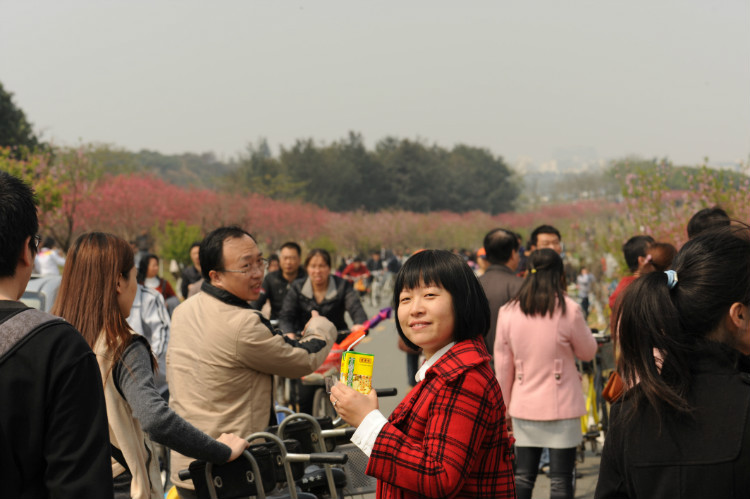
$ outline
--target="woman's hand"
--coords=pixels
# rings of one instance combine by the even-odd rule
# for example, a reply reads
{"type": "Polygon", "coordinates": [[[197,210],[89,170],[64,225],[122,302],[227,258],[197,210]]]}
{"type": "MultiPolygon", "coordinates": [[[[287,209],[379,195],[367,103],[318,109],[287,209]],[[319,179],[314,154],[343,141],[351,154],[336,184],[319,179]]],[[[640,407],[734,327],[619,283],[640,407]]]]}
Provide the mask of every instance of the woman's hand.
{"type": "Polygon", "coordinates": [[[239,457],[243,452],[250,445],[248,441],[233,434],[222,433],[217,440],[218,441],[230,447],[231,451],[231,454],[228,462],[232,461],[239,457]]]}
{"type": "Polygon", "coordinates": [[[370,412],[379,408],[377,394],[373,388],[367,396],[339,382],[332,387],[330,399],[341,418],[352,426],[358,427],[370,412]]]}
{"type": "Polygon", "coordinates": [[[506,416],[506,424],[508,435],[511,437],[513,437],[513,428],[512,419],[510,416],[506,416]]]}

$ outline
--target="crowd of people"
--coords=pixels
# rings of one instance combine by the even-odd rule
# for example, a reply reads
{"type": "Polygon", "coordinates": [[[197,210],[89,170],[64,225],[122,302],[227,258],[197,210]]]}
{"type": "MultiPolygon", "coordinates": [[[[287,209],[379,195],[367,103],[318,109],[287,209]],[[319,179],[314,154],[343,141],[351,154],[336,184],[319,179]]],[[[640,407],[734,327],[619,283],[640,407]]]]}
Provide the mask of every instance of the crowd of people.
{"type": "MultiPolygon", "coordinates": [[[[368,456],[367,473],[378,480],[377,497],[531,498],[541,462],[549,463],[550,498],[573,498],[576,449],[582,439],[580,417],[587,413],[577,362],[593,359],[598,348],[586,321],[598,282],[589,266],[582,266],[574,280],[578,300],[569,295],[562,234],[549,224],[535,228],[524,246],[521,235],[504,227],[488,231],[472,266],[463,252],[425,249],[403,259],[378,251],[334,269],[330,252],[319,248],[308,251],[303,262],[301,245],[290,241],[280,247],[272,269],[251,233],[237,226],[218,227],[190,247],[190,265],[181,271],[178,295],[160,274],[159,257],[114,235],[97,232],[82,233],[64,256],[50,240],[41,241],[33,191],[18,178],[0,171],[0,408],[0,478],[7,497],[155,498],[163,495],[155,444],[171,449],[172,481],[180,498],[197,498],[193,484],[177,476],[194,458],[221,464],[237,458],[249,444],[240,437],[262,430],[274,422],[273,377],[299,378],[316,370],[345,332],[367,320],[357,282],[367,290],[379,273],[393,275],[392,300],[399,347],[408,353],[411,390],[389,416],[382,413],[374,390],[367,396],[337,382],[329,397],[339,416],[357,429],[351,441],[368,456]],[[29,308],[19,301],[33,273],[61,273],[60,289],[51,314],[29,308]]],[[[732,220],[718,207],[697,212],[686,226],[690,240],[681,248],[639,233],[623,243],[623,256],[629,270],[609,296],[621,394],[613,405],[596,492],[596,498],[707,497],[750,497],[750,227],[732,220]]],[[[310,411],[310,394],[301,394],[301,409],[310,411]]]]}

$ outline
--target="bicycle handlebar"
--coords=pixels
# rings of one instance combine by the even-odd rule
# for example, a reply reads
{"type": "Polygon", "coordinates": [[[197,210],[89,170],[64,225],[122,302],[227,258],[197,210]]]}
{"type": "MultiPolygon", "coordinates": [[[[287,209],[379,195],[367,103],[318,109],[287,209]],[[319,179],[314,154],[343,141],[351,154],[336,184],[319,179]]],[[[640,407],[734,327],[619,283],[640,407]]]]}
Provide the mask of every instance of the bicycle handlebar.
{"type": "Polygon", "coordinates": [[[338,428],[334,429],[322,430],[321,433],[324,438],[351,438],[355,432],[357,428],[353,427],[348,427],[344,428],[338,428]]]}
{"type": "Polygon", "coordinates": [[[395,396],[399,393],[398,392],[397,388],[393,387],[391,388],[376,388],[375,390],[378,397],[386,397],[395,396]]]}
{"type": "Polygon", "coordinates": [[[287,460],[290,462],[306,462],[322,464],[345,464],[348,460],[348,455],[343,453],[313,453],[309,454],[287,454],[287,460]]]}
{"type": "MultiPolygon", "coordinates": [[[[289,462],[298,462],[324,464],[346,464],[348,460],[348,455],[343,453],[312,453],[308,454],[290,453],[286,453],[286,460],[289,462]]],[[[178,472],[178,476],[180,480],[187,481],[191,480],[191,475],[190,470],[185,469],[178,472]]],[[[342,430],[326,430],[330,432],[339,432],[343,434],[346,432],[342,430]]],[[[352,430],[356,430],[356,428],[350,428],[352,430]]],[[[348,427],[346,431],[350,430],[348,427]]]]}

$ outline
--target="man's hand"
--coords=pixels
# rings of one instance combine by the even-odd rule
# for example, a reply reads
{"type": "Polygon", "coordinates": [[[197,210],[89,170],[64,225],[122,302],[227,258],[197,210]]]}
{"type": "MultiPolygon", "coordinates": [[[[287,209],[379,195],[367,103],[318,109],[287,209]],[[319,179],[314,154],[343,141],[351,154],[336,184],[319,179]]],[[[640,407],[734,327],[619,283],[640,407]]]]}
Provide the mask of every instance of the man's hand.
{"type": "Polygon", "coordinates": [[[363,420],[371,411],[379,408],[378,398],[375,390],[373,388],[367,396],[339,382],[332,387],[330,399],[333,404],[335,409],[342,419],[352,426],[357,427],[361,424],[363,420]]]}
{"type": "Polygon", "coordinates": [[[324,317],[320,315],[320,313],[316,310],[311,310],[311,319],[308,321],[303,330],[300,334],[300,338],[304,336],[307,329],[310,324],[310,322],[319,317],[324,317]]]}

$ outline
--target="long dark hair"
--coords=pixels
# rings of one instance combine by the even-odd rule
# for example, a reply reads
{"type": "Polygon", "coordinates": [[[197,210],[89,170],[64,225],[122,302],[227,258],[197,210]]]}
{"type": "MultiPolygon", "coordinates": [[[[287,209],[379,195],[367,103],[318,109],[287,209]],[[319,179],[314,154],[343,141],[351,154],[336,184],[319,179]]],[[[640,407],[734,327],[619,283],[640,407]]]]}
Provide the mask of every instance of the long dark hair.
{"type": "Polygon", "coordinates": [[[563,262],[558,253],[551,249],[545,248],[531,253],[527,262],[528,272],[518,294],[512,301],[517,301],[523,313],[528,316],[539,315],[543,317],[548,314],[552,316],[558,306],[564,316],[566,311],[565,298],[565,279],[563,262]]]}
{"type": "Polygon", "coordinates": [[[750,232],[747,226],[730,226],[704,232],[685,244],[675,257],[672,267],[678,279],[671,289],[668,285],[668,275],[664,272],[653,272],[639,277],[624,291],[622,301],[613,323],[617,325],[621,355],[618,362],[618,368],[628,386],[639,385],[633,406],[637,407],[644,399],[660,413],[687,414],[691,412],[686,396],[692,383],[691,367],[697,355],[703,355],[710,349],[727,340],[716,336],[733,303],[750,304],[750,232]]]}
{"type": "Polygon", "coordinates": [[[149,253],[141,257],[137,270],[137,275],[136,279],[139,284],[143,285],[147,276],[148,268],[152,259],[157,261],[157,265],[159,261],[158,255],[149,253]]]}

